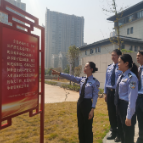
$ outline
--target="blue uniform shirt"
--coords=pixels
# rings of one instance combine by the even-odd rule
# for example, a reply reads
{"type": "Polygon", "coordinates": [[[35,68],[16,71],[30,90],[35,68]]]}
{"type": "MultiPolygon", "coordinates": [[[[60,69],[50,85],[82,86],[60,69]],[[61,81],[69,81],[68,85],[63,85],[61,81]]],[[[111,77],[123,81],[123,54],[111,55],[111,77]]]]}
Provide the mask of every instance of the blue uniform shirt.
{"type": "Polygon", "coordinates": [[[107,94],[107,88],[110,88],[115,89],[116,87],[116,82],[119,76],[121,75],[122,71],[118,70],[118,64],[116,64],[115,75],[115,84],[113,87],[111,84],[111,77],[114,67],[115,64],[114,63],[110,65],[109,65],[106,72],[106,76],[104,88],[104,93],[107,94]]]}
{"type": "MultiPolygon", "coordinates": [[[[92,107],[95,108],[96,103],[97,101],[99,89],[100,84],[99,81],[92,76],[90,76],[90,78],[89,76],[86,84],[85,87],[85,94],[84,98],[93,99],[92,107]]],[[[81,94],[81,90],[84,83],[85,83],[86,77],[76,77],[72,75],[61,73],[61,74],[60,76],[67,79],[79,84],[80,84],[80,88],[79,95],[81,94]]]]}
{"type": "Polygon", "coordinates": [[[143,66],[139,67],[139,72],[141,69],[141,75],[140,73],[141,76],[140,78],[141,82],[141,88],[138,92],[138,94],[143,94],[143,66]]]}
{"type": "MultiPolygon", "coordinates": [[[[136,76],[133,72],[130,71],[130,69],[128,70],[127,71],[123,73],[123,77],[120,83],[119,84],[119,92],[118,90],[119,94],[118,92],[119,96],[119,99],[126,101],[130,104],[128,104],[127,114],[126,118],[129,119],[131,119],[135,112],[136,105],[136,101],[138,94],[138,80],[136,76]]],[[[119,80],[120,80],[121,76],[120,74],[118,81],[117,80],[117,85],[119,80]]]]}

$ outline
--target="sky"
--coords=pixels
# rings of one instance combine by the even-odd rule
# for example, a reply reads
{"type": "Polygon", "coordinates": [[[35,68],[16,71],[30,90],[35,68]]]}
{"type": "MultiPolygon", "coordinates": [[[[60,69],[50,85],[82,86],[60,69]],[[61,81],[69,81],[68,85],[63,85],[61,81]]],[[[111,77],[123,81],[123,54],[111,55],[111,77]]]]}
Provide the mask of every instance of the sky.
{"type": "MultiPolygon", "coordinates": [[[[51,11],[55,11],[65,13],[70,15],[83,16],[84,18],[84,43],[90,44],[91,43],[107,38],[109,38],[111,32],[114,31],[113,26],[113,22],[111,22],[105,19],[115,14],[111,13],[108,13],[102,10],[105,9],[110,9],[112,0],[20,0],[24,3],[26,3],[26,11],[35,16],[38,18],[39,18],[39,23],[40,25],[44,24],[45,26],[45,16],[46,8],[50,9],[51,11]]],[[[116,0],[116,3],[119,10],[122,6],[122,8],[126,8],[131,6],[143,0],[116,0]]]]}

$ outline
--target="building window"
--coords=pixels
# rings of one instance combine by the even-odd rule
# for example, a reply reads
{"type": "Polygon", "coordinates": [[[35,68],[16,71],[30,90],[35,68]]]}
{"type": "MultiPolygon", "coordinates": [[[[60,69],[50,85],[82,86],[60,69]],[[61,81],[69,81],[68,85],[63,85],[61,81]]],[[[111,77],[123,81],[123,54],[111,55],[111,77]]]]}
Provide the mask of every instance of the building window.
{"type": "Polygon", "coordinates": [[[93,49],[90,49],[90,54],[93,54],[93,49]]]}
{"type": "Polygon", "coordinates": [[[121,49],[125,49],[125,45],[123,43],[121,46],[121,49]]]}
{"type": "Polygon", "coordinates": [[[136,45],[134,48],[135,53],[136,52],[138,51],[138,47],[136,45]]]}
{"type": "Polygon", "coordinates": [[[130,46],[130,49],[128,50],[132,51],[133,50],[133,46],[130,46]]]}
{"type": "Polygon", "coordinates": [[[137,11],[137,18],[142,18],[143,16],[143,11],[139,11],[138,13],[137,11]]]}
{"type": "Polygon", "coordinates": [[[140,46],[140,50],[143,50],[143,46],[140,46]]]}
{"type": "Polygon", "coordinates": [[[98,53],[98,48],[95,48],[96,53],[98,53]]]}
{"type": "Polygon", "coordinates": [[[95,52],[97,53],[101,52],[101,48],[99,47],[97,48],[95,48],[95,52]]]}
{"type": "MultiPolygon", "coordinates": [[[[124,24],[129,23],[138,19],[142,18],[143,16],[143,10],[142,10],[138,12],[136,12],[133,14],[124,18],[121,18],[118,23],[119,23],[119,27],[120,26],[124,24]]],[[[115,21],[115,23],[116,23],[116,22],[115,21]]]]}
{"type": "Polygon", "coordinates": [[[127,31],[127,35],[131,34],[130,33],[130,29],[128,27],[127,31]]]}
{"type": "Polygon", "coordinates": [[[130,28],[130,33],[133,34],[133,27],[130,28]]]}
{"type": "Polygon", "coordinates": [[[124,24],[125,23],[124,20],[126,19],[120,19],[118,23],[119,25],[120,26],[124,24]]]}
{"type": "Polygon", "coordinates": [[[85,51],[85,55],[87,55],[87,51],[85,51]]]}
{"type": "Polygon", "coordinates": [[[99,46],[98,48],[98,52],[101,52],[101,48],[99,46]]]}

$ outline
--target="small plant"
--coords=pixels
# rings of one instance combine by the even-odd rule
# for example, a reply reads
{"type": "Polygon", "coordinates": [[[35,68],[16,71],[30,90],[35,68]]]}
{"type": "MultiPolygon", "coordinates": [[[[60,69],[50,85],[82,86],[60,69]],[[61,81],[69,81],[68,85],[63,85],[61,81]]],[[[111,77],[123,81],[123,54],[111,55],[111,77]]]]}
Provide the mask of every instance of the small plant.
{"type": "Polygon", "coordinates": [[[103,94],[104,93],[104,89],[99,88],[99,94],[103,94]]]}
{"type": "Polygon", "coordinates": [[[124,54],[129,53],[133,53],[133,51],[124,49],[123,49],[120,51],[124,54]]]}
{"type": "Polygon", "coordinates": [[[45,81],[46,84],[53,85],[57,85],[57,83],[55,82],[49,81],[45,81]]]}
{"type": "Polygon", "coordinates": [[[79,92],[80,88],[80,86],[75,84],[76,85],[70,85],[62,84],[61,86],[62,88],[71,90],[79,92]]]}

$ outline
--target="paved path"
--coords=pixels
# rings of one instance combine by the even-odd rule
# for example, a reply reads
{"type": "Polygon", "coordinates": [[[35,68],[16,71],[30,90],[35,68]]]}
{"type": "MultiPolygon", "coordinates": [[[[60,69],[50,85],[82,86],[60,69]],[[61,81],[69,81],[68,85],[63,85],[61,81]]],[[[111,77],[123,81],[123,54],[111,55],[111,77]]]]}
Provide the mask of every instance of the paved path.
{"type": "Polygon", "coordinates": [[[56,82],[59,87],[60,85],[65,84],[69,85],[69,82],[64,82],[51,80],[49,79],[45,79],[45,81],[49,81],[56,82]]]}
{"type": "MultiPolygon", "coordinates": [[[[136,124],[135,129],[135,140],[134,138],[135,143],[136,143],[138,136],[138,132],[139,128],[138,130],[138,124],[136,124]]],[[[104,140],[103,138],[103,143],[115,143],[114,140],[106,140],[106,139],[110,132],[105,136],[104,140]]],[[[120,143],[119,141],[118,143],[120,143]]]]}
{"type": "Polygon", "coordinates": [[[66,101],[77,101],[79,97],[79,96],[78,92],[68,90],[64,90],[64,89],[58,86],[54,86],[46,84],[45,85],[45,103],[49,103],[64,102],[67,94],[67,98],[66,101]]]}

